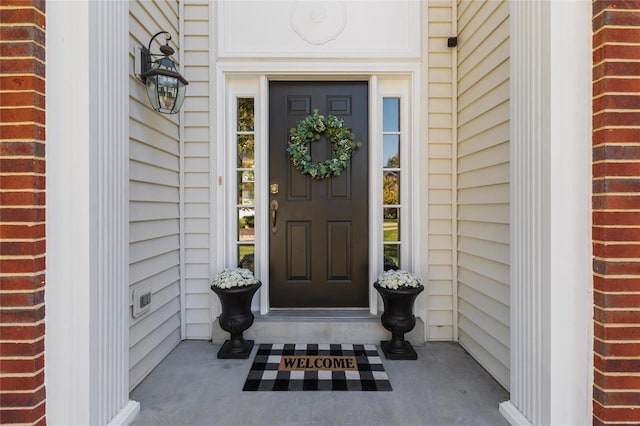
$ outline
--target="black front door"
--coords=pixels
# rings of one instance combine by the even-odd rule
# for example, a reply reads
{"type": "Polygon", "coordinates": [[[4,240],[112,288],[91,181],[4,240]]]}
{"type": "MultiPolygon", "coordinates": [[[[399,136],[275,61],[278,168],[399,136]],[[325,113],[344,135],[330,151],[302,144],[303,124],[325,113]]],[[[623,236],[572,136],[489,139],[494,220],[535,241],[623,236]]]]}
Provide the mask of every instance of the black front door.
{"type": "MultiPolygon", "coordinates": [[[[277,211],[270,210],[270,293],[270,306],[276,308],[368,307],[368,82],[271,82],[269,96],[269,184],[278,186],[277,193],[270,193],[270,206],[277,201],[277,211]],[[344,126],[350,129],[362,146],[353,153],[350,165],[340,176],[318,180],[302,174],[292,165],[287,151],[290,129],[296,127],[298,122],[312,113],[315,108],[323,115],[333,114],[344,119],[344,126]]],[[[324,137],[311,144],[312,162],[325,161],[331,154],[331,145],[324,137]]]]}

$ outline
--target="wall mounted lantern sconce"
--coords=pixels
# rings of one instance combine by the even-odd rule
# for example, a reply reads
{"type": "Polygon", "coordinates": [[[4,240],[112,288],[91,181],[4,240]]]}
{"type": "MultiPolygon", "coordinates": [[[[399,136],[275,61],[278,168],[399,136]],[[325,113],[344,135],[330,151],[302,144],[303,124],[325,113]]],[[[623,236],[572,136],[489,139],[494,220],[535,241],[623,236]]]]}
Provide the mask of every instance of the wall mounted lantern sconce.
{"type": "Polygon", "coordinates": [[[167,114],[175,114],[179,111],[183,103],[188,82],[178,71],[174,62],[169,57],[175,53],[173,48],[168,45],[171,36],[169,32],[165,31],[160,31],[153,36],[150,41],[147,48],[140,46],[136,48],[136,73],[146,86],[149,100],[153,109],[159,112],[167,114]],[[166,41],[165,45],[160,47],[161,54],[151,54],[151,46],[155,38],[164,33],[166,41]],[[153,61],[153,57],[162,57],[153,61]]]}

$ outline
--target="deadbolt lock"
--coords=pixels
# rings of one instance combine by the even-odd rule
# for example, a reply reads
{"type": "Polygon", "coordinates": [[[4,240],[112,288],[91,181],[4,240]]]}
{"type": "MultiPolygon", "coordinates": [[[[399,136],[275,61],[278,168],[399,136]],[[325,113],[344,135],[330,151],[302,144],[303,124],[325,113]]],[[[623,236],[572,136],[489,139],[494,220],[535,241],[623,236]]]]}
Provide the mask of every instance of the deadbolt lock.
{"type": "Polygon", "coordinates": [[[279,193],[279,185],[277,184],[270,184],[270,193],[274,195],[279,193]]]}

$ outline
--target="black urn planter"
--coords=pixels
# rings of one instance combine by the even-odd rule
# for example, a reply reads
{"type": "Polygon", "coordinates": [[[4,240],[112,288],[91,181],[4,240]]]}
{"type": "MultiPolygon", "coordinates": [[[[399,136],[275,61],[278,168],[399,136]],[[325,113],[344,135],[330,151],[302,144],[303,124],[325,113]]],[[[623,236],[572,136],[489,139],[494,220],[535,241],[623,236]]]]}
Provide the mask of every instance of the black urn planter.
{"type": "Polygon", "coordinates": [[[381,341],[380,344],[386,358],[390,360],[417,360],[417,353],[409,342],[404,340],[404,334],[412,330],[415,326],[416,320],[413,314],[413,308],[416,297],[424,290],[424,286],[393,289],[382,287],[376,282],[374,286],[382,298],[384,305],[384,311],[381,317],[382,326],[393,334],[391,341],[381,341]]]}
{"type": "Polygon", "coordinates": [[[242,333],[253,324],[254,316],[251,310],[251,305],[252,299],[255,293],[261,286],[259,280],[256,284],[226,289],[213,286],[210,287],[218,296],[221,302],[222,308],[222,312],[219,318],[220,327],[224,330],[230,333],[230,339],[226,340],[218,352],[217,357],[223,359],[244,359],[248,358],[254,345],[254,340],[245,340],[242,333]]]}

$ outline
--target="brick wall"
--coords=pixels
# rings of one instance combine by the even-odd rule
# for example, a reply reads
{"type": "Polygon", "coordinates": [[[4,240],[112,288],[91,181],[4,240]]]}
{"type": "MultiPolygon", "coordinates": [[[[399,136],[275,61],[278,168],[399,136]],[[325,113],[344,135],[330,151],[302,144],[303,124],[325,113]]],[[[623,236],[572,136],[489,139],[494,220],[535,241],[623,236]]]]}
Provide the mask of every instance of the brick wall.
{"type": "Polygon", "coordinates": [[[593,236],[594,262],[594,424],[640,423],[640,1],[627,1],[598,0],[593,3],[593,236]]]}
{"type": "Polygon", "coordinates": [[[0,282],[0,424],[45,424],[44,350],[45,312],[44,299],[45,265],[45,16],[45,0],[3,0],[0,4],[0,282]]]}

